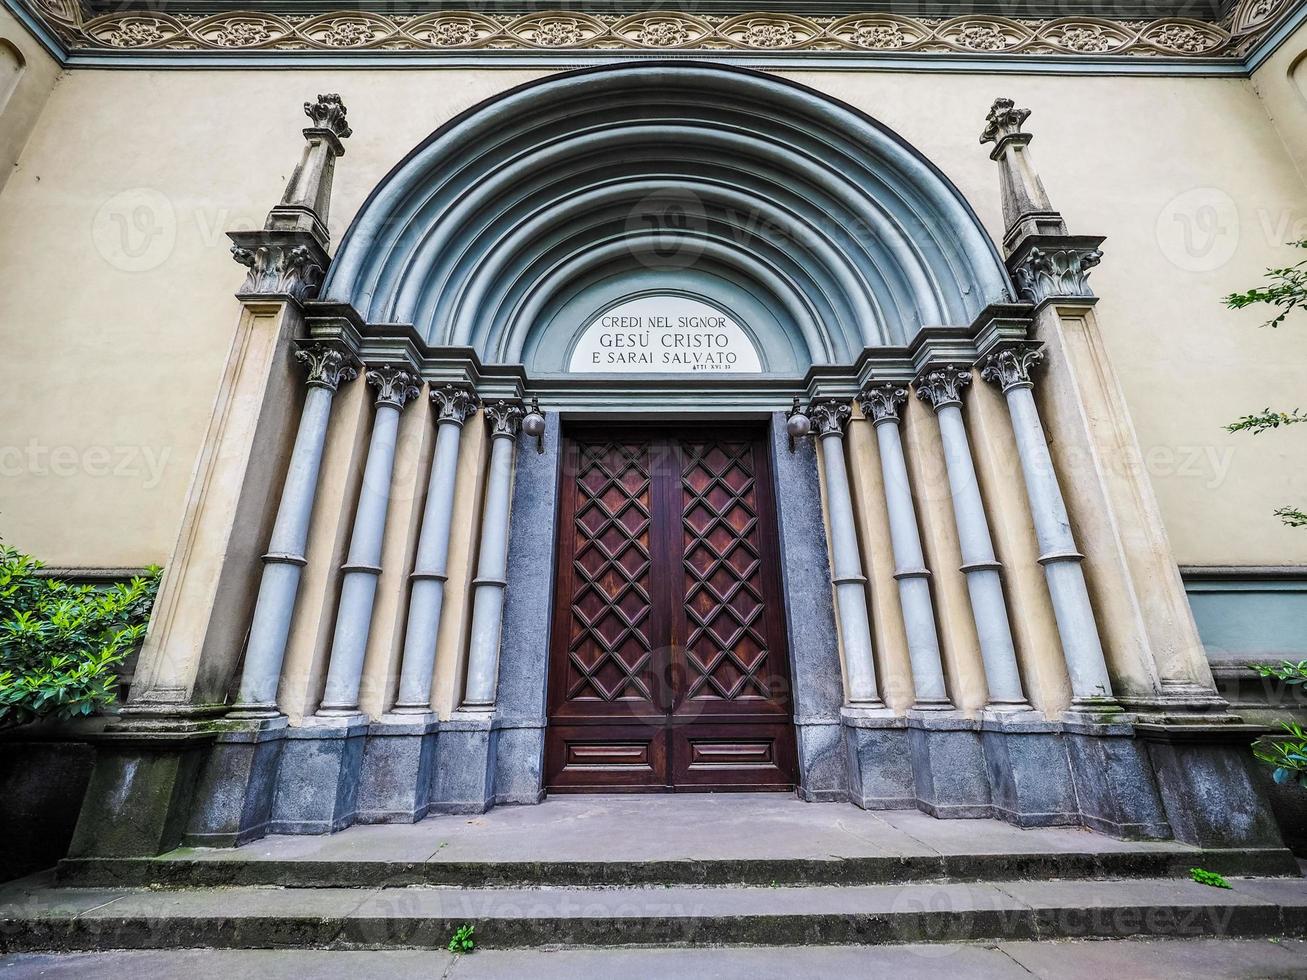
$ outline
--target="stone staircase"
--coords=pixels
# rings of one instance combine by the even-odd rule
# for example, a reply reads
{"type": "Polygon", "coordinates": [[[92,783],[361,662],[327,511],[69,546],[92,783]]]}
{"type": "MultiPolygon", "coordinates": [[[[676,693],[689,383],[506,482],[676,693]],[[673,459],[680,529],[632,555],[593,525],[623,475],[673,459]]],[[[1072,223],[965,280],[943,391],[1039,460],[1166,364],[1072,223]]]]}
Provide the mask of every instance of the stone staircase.
{"type": "Polygon", "coordinates": [[[1205,850],[1171,842],[1123,842],[1079,829],[1018,830],[993,820],[941,821],[913,812],[868,813],[840,805],[803,804],[788,798],[745,797],[642,799],[576,797],[527,808],[503,808],[479,817],[434,817],[412,826],[358,827],[330,837],[274,837],[232,850],[179,850],[159,858],[77,860],[0,889],[1,951],[179,948],[387,950],[444,948],[457,927],[470,923],[484,948],[750,945],[774,946],[989,942],[1094,937],[1274,937],[1307,935],[1307,881],[1284,850],[1205,850]],[[1200,885],[1188,877],[1194,866],[1229,876],[1229,890],[1200,885]]]}

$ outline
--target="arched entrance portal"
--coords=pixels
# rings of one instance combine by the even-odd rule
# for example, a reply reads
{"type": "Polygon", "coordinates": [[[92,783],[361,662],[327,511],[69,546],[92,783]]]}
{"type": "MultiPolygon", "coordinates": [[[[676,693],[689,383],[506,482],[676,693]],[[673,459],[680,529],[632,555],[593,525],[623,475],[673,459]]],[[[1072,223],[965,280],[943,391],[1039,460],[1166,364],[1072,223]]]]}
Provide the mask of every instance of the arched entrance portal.
{"type": "MultiPolygon", "coordinates": [[[[364,355],[417,348],[424,378],[473,382],[482,398],[535,396],[553,420],[543,465],[520,447],[506,537],[491,527],[503,567],[481,555],[463,706],[440,732],[447,804],[477,808],[479,799],[537,799],[546,782],[556,788],[793,786],[815,798],[843,795],[840,709],[845,702],[832,604],[822,527],[800,517],[821,506],[811,445],[790,456],[780,412],[796,398],[853,395],[877,361],[903,372],[923,327],[964,335],[986,307],[1011,295],[1007,276],[988,236],[956,189],[911,147],[871,119],[810,89],[758,73],[699,64],[652,64],[569,73],[527,85],[463,114],[418,147],[377,187],[342,240],[315,311],[344,310],[359,324],[364,355]]],[[[836,577],[834,589],[861,588],[856,577],[836,577]]]]}

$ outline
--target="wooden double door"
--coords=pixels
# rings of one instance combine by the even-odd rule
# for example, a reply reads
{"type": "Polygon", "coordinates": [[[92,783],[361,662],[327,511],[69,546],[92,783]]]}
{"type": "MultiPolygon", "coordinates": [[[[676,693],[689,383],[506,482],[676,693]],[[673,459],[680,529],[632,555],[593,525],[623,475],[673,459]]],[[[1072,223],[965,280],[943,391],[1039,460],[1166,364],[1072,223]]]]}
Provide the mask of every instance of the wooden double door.
{"type": "Polygon", "coordinates": [[[789,790],[796,783],[796,760],[775,514],[764,429],[710,424],[680,431],[645,429],[570,431],[564,443],[558,562],[549,677],[549,726],[546,744],[546,784],[551,791],[789,790]]]}

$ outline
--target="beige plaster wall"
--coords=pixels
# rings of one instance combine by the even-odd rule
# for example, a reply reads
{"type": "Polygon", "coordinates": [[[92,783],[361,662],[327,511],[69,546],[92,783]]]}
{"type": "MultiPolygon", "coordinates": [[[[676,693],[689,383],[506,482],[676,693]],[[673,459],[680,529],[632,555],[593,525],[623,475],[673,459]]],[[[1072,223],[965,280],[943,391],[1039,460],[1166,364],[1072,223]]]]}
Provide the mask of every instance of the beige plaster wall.
{"type": "MultiPolygon", "coordinates": [[[[0,323],[11,375],[28,381],[0,394],[0,446],[6,453],[0,535],[58,565],[129,565],[166,560],[239,311],[231,294],[242,279],[222,232],[260,223],[298,156],[301,101],[327,89],[342,93],[355,131],[337,171],[333,229],[339,234],[372,187],[413,145],[454,114],[540,71],[77,71],[59,82],[0,200],[0,254],[18,258],[0,264],[0,323]]],[[[1222,423],[1268,404],[1296,405],[1307,360],[1307,329],[1258,330],[1259,313],[1225,311],[1219,297],[1256,282],[1263,268],[1288,258],[1280,241],[1307,236],[1307,190],[1283,138],[1285,116],[1267,116],[1263,79],[1138,78],[786,72],[877,117],[913,143],[959,185],[993,234],[1001,232],[996,169],[976,140],[992,98],[1005,94],[1032,108],[1033,155],[1054,202],[1076,232],[1105,234],[1106,259],[1094,276],[1104,341],[1122,382],[1179,561],[1187,564],[1307,562],[1307,535],[1284,530],[1269,512],[1280,503],[1307,500],[1307,431],[1251,438],[1224,435],[1222,423]]]]}
{"type": "Polygon", "coordinates": [[[7,9],[0,8],[0,189],[7,182],[18,162],[20,154],[36,124],[60,75],[60,67],[29,34],[7,9]]]}

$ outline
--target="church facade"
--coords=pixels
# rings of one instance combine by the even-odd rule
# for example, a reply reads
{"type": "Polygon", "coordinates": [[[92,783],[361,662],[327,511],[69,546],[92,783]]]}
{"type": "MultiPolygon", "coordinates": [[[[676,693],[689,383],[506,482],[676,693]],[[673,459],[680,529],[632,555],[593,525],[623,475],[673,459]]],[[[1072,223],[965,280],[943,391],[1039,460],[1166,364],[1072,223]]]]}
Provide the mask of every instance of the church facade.
{"type": "Polygon", "coordinates": [[[1259,683],[1250,663],[1307,658],[1307,540],[1271,513],[1303,490],[1301,439],[1247,441],[1222,426],[1300,391],[1307,341],[1221,306],[1307,238],[1307,40],[1302,3],[1249,0],[1195,12],[1153,4],[1117,21],[1018,4],[1004,15],[842,9],[701,12],[290,8],[8,0],[0,21],[4,328],[13,384],[6,407],[4,538],[77,575],[111,577],[153,562],[166,568],[149,631],[116,713],[80,730],[96,752],[71,856],[153,855],[181,844],[215,846],[544,801],[552,794],[779,791],[810,801],[1226,846],[1278,847],[1281,832],[1249,742],[1297,706],[1259,683]]]}

